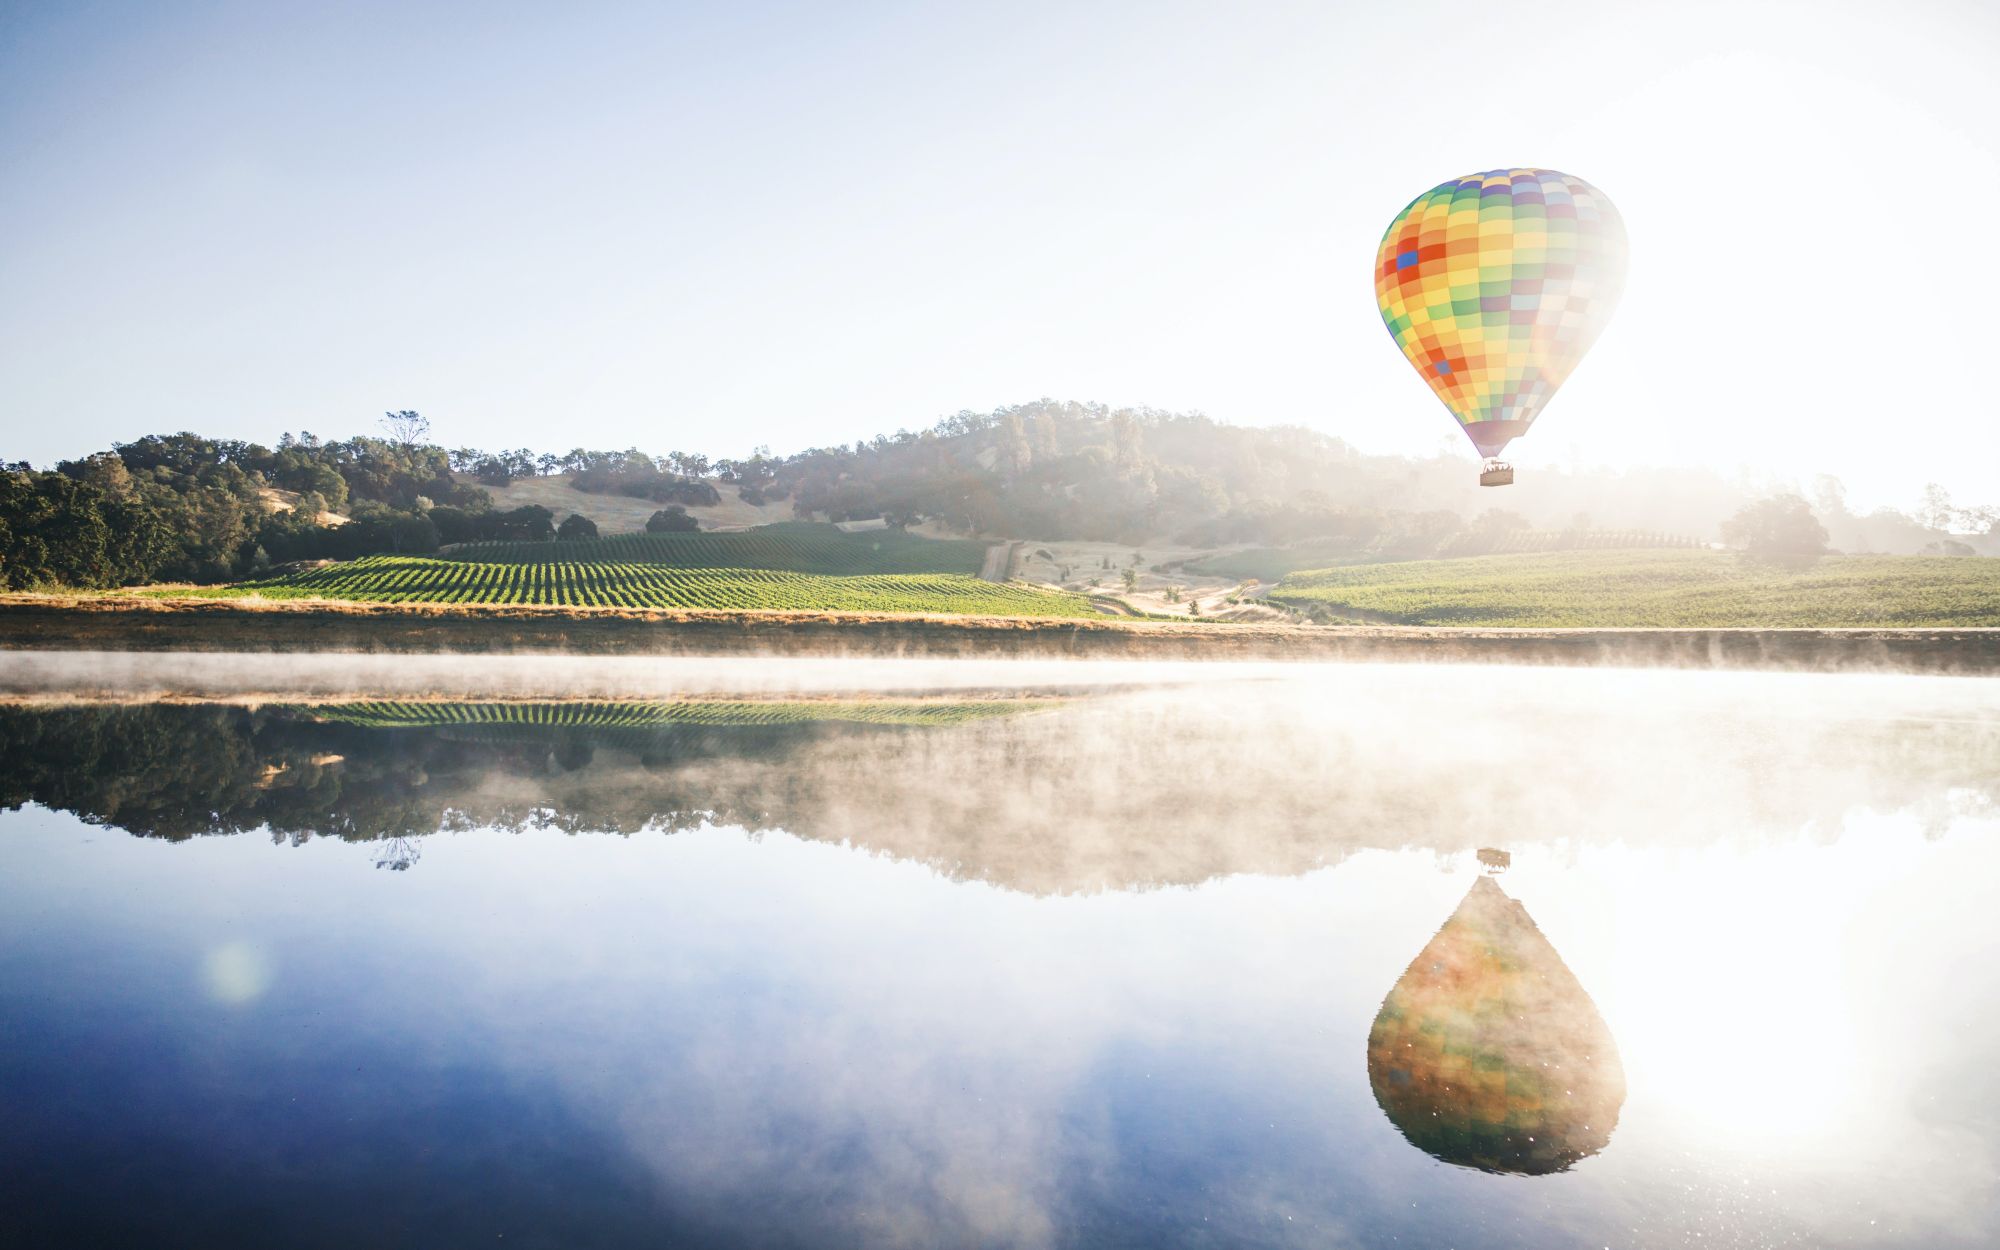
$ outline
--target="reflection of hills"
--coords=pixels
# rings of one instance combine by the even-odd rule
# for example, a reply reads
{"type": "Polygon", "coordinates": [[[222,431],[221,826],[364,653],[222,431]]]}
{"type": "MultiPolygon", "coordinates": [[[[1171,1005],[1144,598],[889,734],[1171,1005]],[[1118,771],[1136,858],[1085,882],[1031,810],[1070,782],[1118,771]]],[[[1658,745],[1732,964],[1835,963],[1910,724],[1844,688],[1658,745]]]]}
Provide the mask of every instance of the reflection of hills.
{"type": "Polygon", "coordinates": [[[1523,908],[1487,877],[1480,877],[1461,904],[1392,988],[1375,1021],[1368,1040],[1368,1072],[1376,1099],[1388,1117],[1415,1146],[1446,1162],[1490,1172],[1538,1175],[1560,1171],[1606,1146],[1625,1098],[1624,1079],[1615,1044],[1593,1002],[1523,908]]]}
{"type": "Polygon", "coordinates": [[[719,823],[844,843],[1037,894],[1191,883],[1230,873],[1298,874],[1364,848],[1423,847],[1445,853],[1519,839],[1519,830],[1584,844],[1614,828],[1632,846],[1835,831],[1855,807],[1940,812],[2000,800],[2000,719],[1917,720],[1832,712],[1773,725],[1761,704],[1643,714],[1552,695],[1475,704],[1327,698],[1270,685],[1064,699],[844,700],[545,703],[355,703],[304,708],[191,705],[0,707],[0,804],[39,803],[149,837],[264,830],[285,841],[326,835],[359,841],[486,826],[633,833],[719,823]],[[1482,742],[1482,768],[1469,773],[1444,739],[1482,742]]]}
{"type": "Polygon", "coordinates": [[[176,838],[264,829],[297,843],[318,835],[367,840],[482,826],[624,832],[722,822],[767,829],[794,788],[776,785],[768,767],[834,740],[853,750],[870,737],[909,734],[1047,706],[1039,701],[948,702],[429,703],[381,702],[256,709],[222,705],[155,705],[0,709],[0,803],[36,802],[142,835],[176,838]]]}

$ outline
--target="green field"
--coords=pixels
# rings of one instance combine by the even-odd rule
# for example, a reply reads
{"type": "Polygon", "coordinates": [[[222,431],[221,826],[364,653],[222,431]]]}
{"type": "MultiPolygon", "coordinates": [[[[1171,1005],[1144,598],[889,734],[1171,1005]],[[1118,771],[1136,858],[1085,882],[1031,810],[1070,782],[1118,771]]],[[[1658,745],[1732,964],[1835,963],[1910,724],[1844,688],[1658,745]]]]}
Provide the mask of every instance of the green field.
{"type": "Polygon", "coordinates": [[[1646,550],[1507,555],[1322,569],[1288,575],[1269,596],[1275,602],[1327,616],[1398,624],[1537,627],[1865,627],[2000,626],[2000,559],[1830,555],[1804,571],[1790,572],[1752,565],[1733,554],[1712,551],[1646,550]]]}
{"type": "Polygon", "coordinates": [[[463,562],[525,564],[652,564],[684,568],[747,569],[844,576],[870,574],[933,573],[978,574],[987,545],[976,541],[929,539],[890,529],[848,534],[827,523],[787,522],[740,531],[673,534],[629,534],[585,541],[476,543],[456,547],[440,558],[463,562]]]}
{"type": "MultiPolygon", "coordinates": [[[[1438,558],[1553,552],[1700,547],[1692,537],[1653,531],[1619,530],[1515,530],[1487,533],[1466,531],[1443,541],[1435,553],[1438,558]]],[[[1191,560],[1183,567],[1194,573],[1275,582],[1292,573],[1338,566],[1389,562],[1348,540],[1330,539],[1282,547],[1249,548],[1191,560]]]]}
{"type": "Polygon", "coordinates": [[[1085,596],[979,580],[985,544],[921,538],[894,529],[848,534],[831,525],[791,522],[725,533],[633,534],[593,540],[469,544],[435,556],[373,556],[210,591],[167,593],[404,603],[517,604],[626,608],[762,609],[1060,617],[1097,617],[1085,596]]]}
{"type": "Polygon", "coordinates": [[[380,701],[301,707],[294,710],[318,720],[378,729],[492,727],[519,728],[648,729],[678,726],[772,726],[830,722],[886,725],[943,726],[1014,714],[1036,705],[1019,700],[941,701],[725,701],[689,700],[662,702],[527,702],[479,703],[380,701]]]}
{"type": "Polygon", "coordinates": [[[463,604],[530,604],[586,607],[764,609],[1062,617],[1098,617],[1085,596],[984,581],[964,574],[917,573],[832,576],[759,569],[691,568],[639,563],[503,563],[431,557],[373,556],[271,579],[200,591],[204,594],[290,599],[311,598],[369,602],[463,604]]]}
{"type": "Polygon", "coordinates": [[[1192,574],[1274,582],[1298,570],[1323,568],[1330,565],[1351,563],[1361,558],[1351,542],[1333,540],[1286,547],[1251,548],[1221,553],[1187,561],[1182,567],[1192,574]]]}

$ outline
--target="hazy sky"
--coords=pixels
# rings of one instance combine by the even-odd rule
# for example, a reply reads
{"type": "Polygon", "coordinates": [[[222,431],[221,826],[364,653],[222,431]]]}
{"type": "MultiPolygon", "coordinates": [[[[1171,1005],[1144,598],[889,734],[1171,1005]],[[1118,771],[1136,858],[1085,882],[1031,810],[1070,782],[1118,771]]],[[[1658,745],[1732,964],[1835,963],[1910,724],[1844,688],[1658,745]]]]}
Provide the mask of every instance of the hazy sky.
{"type": "Polygon", "coordinates": [[[1592,180],[1622,208],[1632,239],[1632,274],[1619,316],[1513,458],[1534,463],[1699,463],[1842,475],[1861,500],[1907,503],[1932,479],[1967,499],[2000,500],[2000,393],[1985,378],[2000,330],[2000,6],[1979,3],[1173,4],[527,5],[55,4],[0,0],[0,458],[45,461],[177,427],[268,440],[284,429],[358,433],[387,408],[420,408],[448,444],[676,448],[720,454],[844,441],[1040,396],[1194,409],[1234,422],[1311,424],[1371,450],[1471,449],[1395,349],[1374,308],[1370,269],[1380,232],[1408,199],[1447,177],[1506,164],[1551,166],[1592,180]]]}

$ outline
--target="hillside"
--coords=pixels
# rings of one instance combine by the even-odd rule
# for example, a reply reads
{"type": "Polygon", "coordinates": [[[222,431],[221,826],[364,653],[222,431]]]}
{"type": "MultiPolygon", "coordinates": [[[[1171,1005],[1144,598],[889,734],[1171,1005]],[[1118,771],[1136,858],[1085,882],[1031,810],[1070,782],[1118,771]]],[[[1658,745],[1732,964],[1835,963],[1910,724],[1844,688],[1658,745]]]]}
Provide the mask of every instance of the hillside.
{"type": "Polygon", "coordinates": [[[1751,564],[1732,554],[1702,550],[1641,550],[1505,555],[1342,567],[1290,574],[1270,593],[1271,600],[1326,618],[1397,624],[1524,627],[1781,628],[2000,626],[2000,561],[1946,557],[1830,556],[1796,573],[1751,564]]]}
{"type": "MultiPolygon", "coordinates": [[[[576,474],[562,473],[517,478],[506,485],[482,484],[468,474],[453,475],[464,484],[487,490],[493,509],[506,510],[531,505],[547,508],[559,520],[573,513],[590,518],[605,534],[642,532],[648,519],[665,505],[646,499],[614,494],[585,493],[570,485],[576,474]]],[[[741,529],[784,520],[793,515],[789,503],[774,502],[758,507],[741,501],[732,485],[716,483],[722,502],[713,506],[682,506],[707,530],[741,529]]]]}

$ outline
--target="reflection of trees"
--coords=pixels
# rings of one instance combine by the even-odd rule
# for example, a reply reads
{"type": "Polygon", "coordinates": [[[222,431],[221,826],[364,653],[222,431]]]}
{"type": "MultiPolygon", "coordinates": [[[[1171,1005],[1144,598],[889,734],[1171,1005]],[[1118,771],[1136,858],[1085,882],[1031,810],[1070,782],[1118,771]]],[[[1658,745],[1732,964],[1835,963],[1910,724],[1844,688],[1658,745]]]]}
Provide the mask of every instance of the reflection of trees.
{"type": "Polygon", "coordinates": [[[422,856],[420,841],[416,838],[396,836],[378,842],[371,861],[374,867],[398,872],[410,869],[422,856]]]}
{"type": "Polygon", "coordinates": [[[1606,1146],[1623,1104],[1626,1089],[1615,1043],[1591,999],[1521,905],[1482,875],[1450,918],[1389,991],[1369,1035],[1367,1060],[1371,1087],[1385,1114],[1413,1144],[1443,1161],[1490,1172],[1538,1175],[1559,1171],[1606,1146]]]}
{"type": "MultiPolygon", "coordinates": [[[[782,758],[806,744],[855,729],[828,722],[768,725],[668,725],[644,729],[519,726],[382,728],[282,709],[207,705],[140,705],[0,709],[0,806],[17,807],[28,801],[71,812],[88,821],[166,839],[269,829],[278,839],[299,843],[318,835],[362,842],[476,827],[635,832],[651,827],[686,828],[713,821],[773,827],[762,786],[679,785],[674,771],[695,764],[782,758]],[[610,768],[596,762],[600,746],[617,757],[610,768]]],[[[866,726],[879,732],[897,732],[898,726],[866,726]]]]}
{"type": "Polygon", "coordinates": [[[627,833],[727,824],[852,845],[1038,895],[1197,882],[1231,873],[1293,874],[1336,862],[1359,848],[1419,846],[1447,853],[1519,841],[1519,830],[1584,844],[1610,828],[1633,847],[1834,834],[1854,809],[1917,810],[1939,826],[1955,812],[2000,803],[2000,717],[1890,718],[1871,705],[1774,722],[1762,702],[1663,711],[1603,710],[1564,694],[1501,701],[1489,724],[1482,704],[1450,703],[1452,733],[1482,744],[1482,767],[1469,773],[1456,753],[1438,749],[1436,719],[1383,700],[1285,700],[1238,689],[1225,698],[1177,693],[984,704],[545,704],[518,714],[499,705],[359,704],[303,709],[206,705],[0,707],[0,805],[34,802],[141,835],[170,838],[266,829],[285,842],[324,836],[360,841],[485,827],[627,833]]]}

